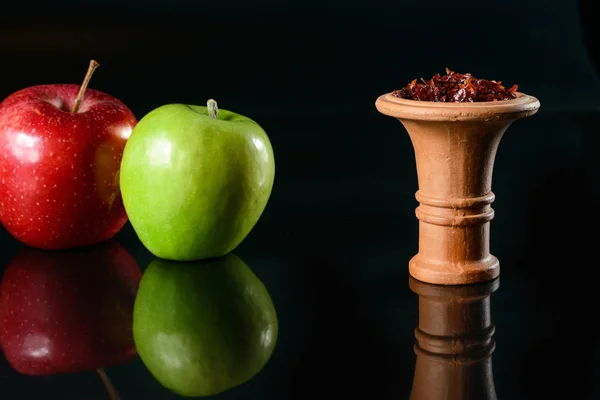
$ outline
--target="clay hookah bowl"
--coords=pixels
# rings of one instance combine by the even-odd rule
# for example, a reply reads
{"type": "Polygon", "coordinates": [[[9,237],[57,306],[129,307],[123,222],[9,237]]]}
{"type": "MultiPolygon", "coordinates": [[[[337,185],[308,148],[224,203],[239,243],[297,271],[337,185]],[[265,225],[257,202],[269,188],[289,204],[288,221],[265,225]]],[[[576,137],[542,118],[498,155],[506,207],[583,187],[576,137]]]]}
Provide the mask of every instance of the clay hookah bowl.
{"type": "Polygon", "coordinates": [[[490,207],[496,196],[491,190],[494,161],[499,143],[505,131],[514,121],[536,114],[541,103],[533,96],[518,92],[517,97],[509,100],[463,103],[435,102],[411,100],[396,97],[391,93],[381,95],[376,101],[376,108],[381,113],[399,120],[409,135],[414,149],[418,183],[416,216],[419,220],[419,252],[409,261],[409,272],[414,278],[427,283],[448,285],[465,284],[488,281],[497,277],[500,271],[498,259],[490,253],[490,222],[494,216],[494,210],[490,207]]]}

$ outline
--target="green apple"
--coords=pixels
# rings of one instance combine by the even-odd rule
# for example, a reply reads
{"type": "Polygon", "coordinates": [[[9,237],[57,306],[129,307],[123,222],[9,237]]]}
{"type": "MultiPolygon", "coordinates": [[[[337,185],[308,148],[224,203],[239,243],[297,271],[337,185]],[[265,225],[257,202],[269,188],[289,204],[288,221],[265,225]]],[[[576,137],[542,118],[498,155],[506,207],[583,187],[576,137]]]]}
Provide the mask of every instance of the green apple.
{"type": "Polygon", "coordinates": [[[256,122],[246,117],[227,110],[218,110],[214,100],[209,100],[206,107],[181,104],[169,104],[156,108],[144,116],[135,127],[124,149],[120,173],[120,185],[124,206],[132,226],[144,246],[157,257],[180,261],[189,261],[222,256],[232,251],[243,241],[257,223],[265,208],[272,191],[275,170],[273,149],[266,133],[256,122]]]}
{"type": "Polygon", "coordinates": [[[189,262],[183,262],[155,259],[144,272],[134,306],[133,329],[134,341],[140,358],[154,377],[165,387],[180,395],[190,397],[200,397],[218,394],[248,381],[264,368],[274,349],[278,333],[278,322],[275,309],[268,292],[263,284],[240,258],[231,253],[219,258],[189,262]]]}

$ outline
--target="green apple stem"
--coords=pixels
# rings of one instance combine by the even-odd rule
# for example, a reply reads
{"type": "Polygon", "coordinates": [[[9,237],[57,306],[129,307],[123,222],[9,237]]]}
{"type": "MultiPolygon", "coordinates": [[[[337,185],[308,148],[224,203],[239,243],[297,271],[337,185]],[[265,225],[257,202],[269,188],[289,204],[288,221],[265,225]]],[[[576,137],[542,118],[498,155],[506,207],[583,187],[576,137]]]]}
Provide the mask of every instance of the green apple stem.
{"type": "Polygon", "coordinates": [[[113,385],[111,381],[102,368],[96,370],[100,377],[106,389],[111,400],[120,400],[120,398],[113,385]]]}
{"type": "Polygon", "coordinates": [[[217,102],[213,99],[209,99],[207,102],[208,115],[213,118],[218,119],[218,109],[217,102]]]}
{"type": "Polygon", "coordinates": [[[77,113],[84,96],[85,92],[93,74],[96,69],[100,64],[96,61],[91,59],[88,70],[85,76],[73,106],[72,113],[77,113]]]}

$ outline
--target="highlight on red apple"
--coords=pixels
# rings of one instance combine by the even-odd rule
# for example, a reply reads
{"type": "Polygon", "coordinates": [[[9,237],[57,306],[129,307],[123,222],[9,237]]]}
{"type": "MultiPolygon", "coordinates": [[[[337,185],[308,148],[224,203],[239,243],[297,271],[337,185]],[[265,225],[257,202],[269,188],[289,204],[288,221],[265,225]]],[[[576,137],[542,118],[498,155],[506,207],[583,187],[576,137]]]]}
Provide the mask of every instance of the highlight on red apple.
{"type": "Polygon", "coordinates": [[[46,250],[71,248],[85,246],[108,240],[121,230],[127,221],[119,186],[119,173],[123,149],[137,121],[133,113],[123,102],[111,95],[88,87],[92,75],[99,64],[92,59],[82,84],[45,84],[28,87],[11,94],[0,103],[0,220],[8,232],[18,240],[30,246],[46,250]]]}

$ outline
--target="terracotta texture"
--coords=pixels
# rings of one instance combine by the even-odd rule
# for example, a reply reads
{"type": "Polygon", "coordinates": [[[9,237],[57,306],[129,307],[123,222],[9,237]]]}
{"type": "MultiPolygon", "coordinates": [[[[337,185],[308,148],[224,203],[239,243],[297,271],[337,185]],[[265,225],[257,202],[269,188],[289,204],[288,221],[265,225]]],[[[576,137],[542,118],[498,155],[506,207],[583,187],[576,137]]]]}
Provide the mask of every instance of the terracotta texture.
{"type": "Polygon", "coordinates": [[[378,97],[376,107],[382,114],[396,118],[402,123],[409,135],[414,148],[418,181],[417,201],[421,204],[416,208],[416,215],[419,220],[419,252],[409,261],[409,272],[415,279],[435,284],[465,284],[490,280],[499,276],[499,260],[490,253],[489,244],[490,222],[495,215],[491,205],[495,197],[491,190],[493,165],[499,143],[505,131],[515,120],[535,114],[541,105],[537,98],[521,93],[514,100],[472,103],[442,103],[400,99],[388,93],[378,97]]]}
{"type": "Polygon", "coordinates": [[[410,287],[419,297],[419,323],[415,331],[416,343],[414,349],[417,357],[410,400],[497,400],[492,368],[492,354],[495,349],[494,333],[495,329],[491,319],[490,296],[499,286],[499,278],[479,284],[458,286],[434,285],[421,282],[411,277],[409,283],[410,287]]]}

